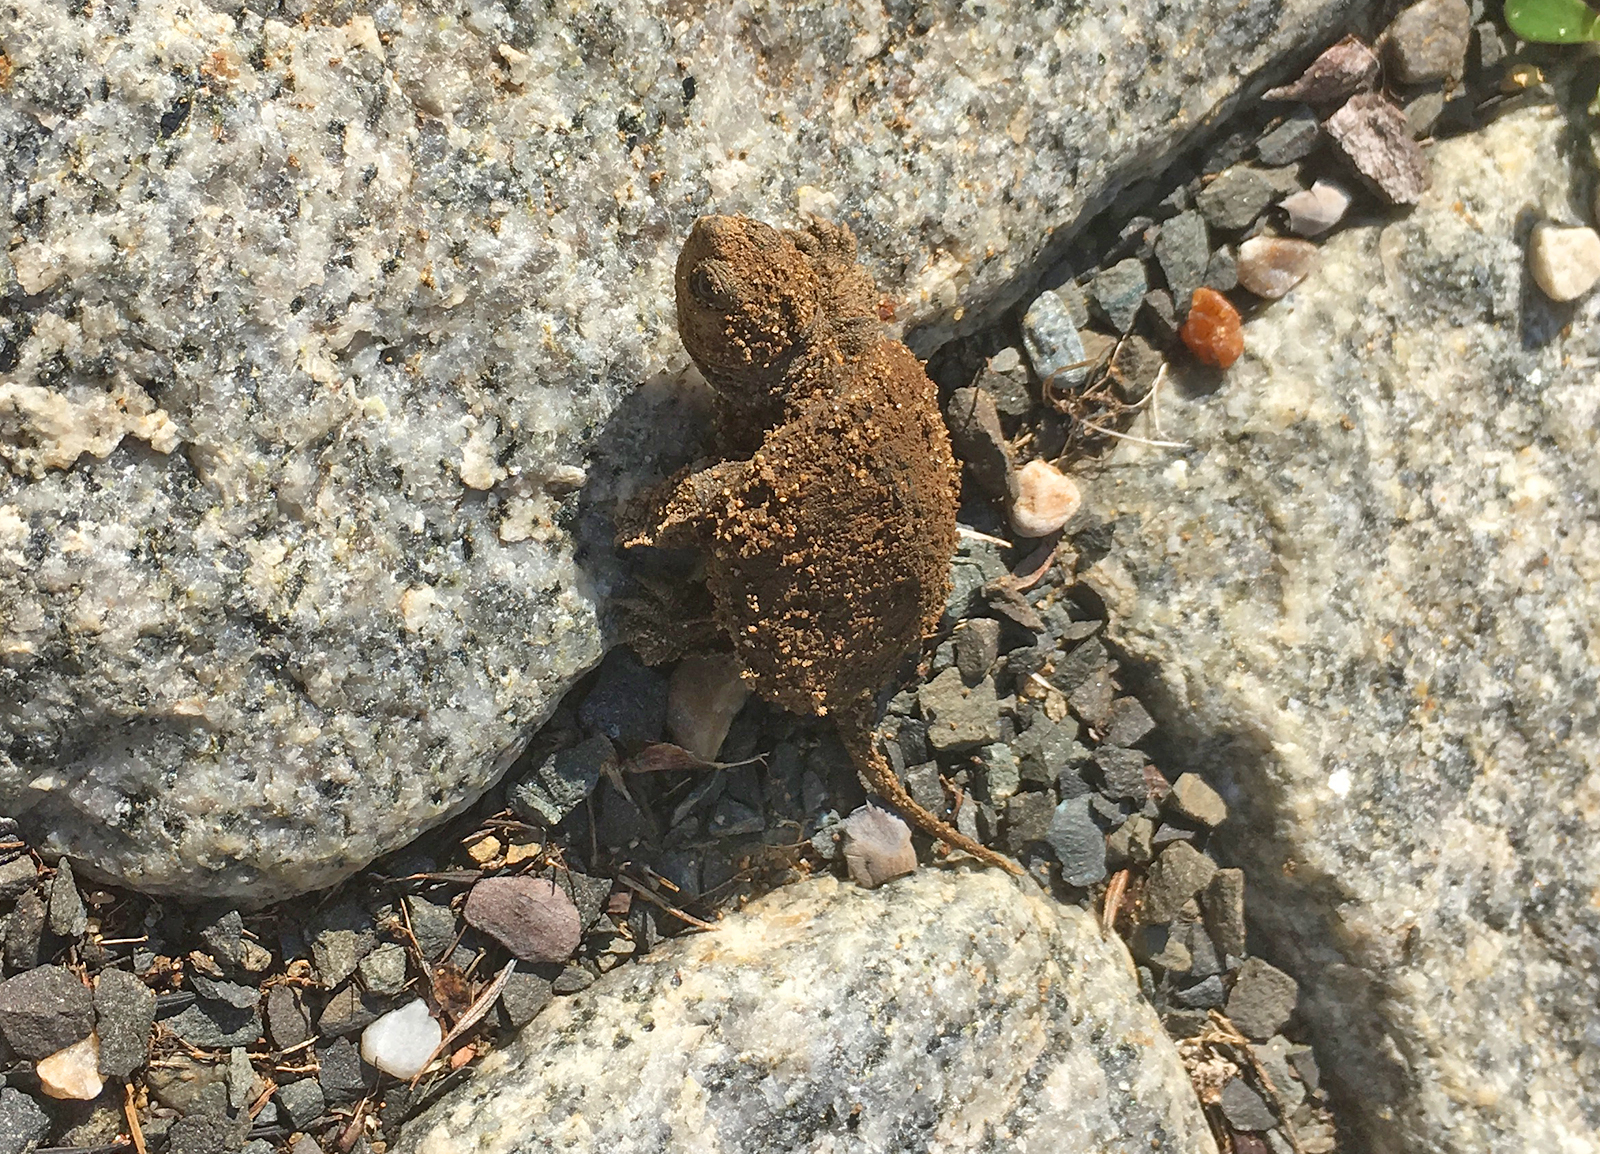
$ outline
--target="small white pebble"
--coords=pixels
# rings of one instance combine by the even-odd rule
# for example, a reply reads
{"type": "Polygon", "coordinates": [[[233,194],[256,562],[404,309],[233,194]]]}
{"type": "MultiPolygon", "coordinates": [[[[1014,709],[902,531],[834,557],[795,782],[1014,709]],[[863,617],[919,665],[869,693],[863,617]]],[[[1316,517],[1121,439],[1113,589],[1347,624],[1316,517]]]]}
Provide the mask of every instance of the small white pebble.
{"type": "Polygon", "coordinates": [[[43,1093],[55,1099],[89,1101],[98,1097],[104,1086],[98,1071],[99,1055],[99,1042],[97,1034],[92,1033],[87,1037],[41,1060],[36,1064],[35,1069],[43,1093]]]}
{"type": "Polygon", "coordinates": [[[1574,300],[1589,291],[1600,278],[1600,234],[1588,227],[1564,227],[1542,223],[1535,227],[1530,238],[1528,257],[1531,274],[1541,291],[1553,301],[1562,302],[1574,300]]]}
{"type": "Polygon", "coordinates": [[[1009,373],[1014,371],[1021,365],[1021,353],[1016,347],[1007,347],[998,351],[994,356],[989,359],[988,366],[991,371],[998,373],[1009,373]]]}
{"type": "Polygon", "coordinates": [[[431,1017],[424,1001],[417,999],[380,1017],[363,1031],[360,1048],[362,1059],[379,1070],[401,1079],[410,1079],[422,1070],[443,1036],[439,1023],[431,1017]]]}
{"type": "Polygon", "coordinates": [[[889,880],[916,871],[917,862],[908,825],[897,816],[871,805],[860,807],[841,822],[842,848],[851,878],[863,888],[875,888],[889,880]]]}
{"type": "Polygon", "coordinates": [[[1308,237],[1322,234],[1341,220],[1351,203],[1351,196],[1344,188],[1330,181],[1317,180],[1310,189],[1297,192],[1285,198],[1280,206],[1287,211],[1290,229],[1299,235],[1308,237]]]}
{"type": "Polygon", "coordinates": [[[1344,797],[1348,795],[1352,782],[1350,773],[1344,769],[1338,769],[1329,775],[1327,783],[1329,790],[1339,797],[1344,797]]]}
{"type": "Polygon", "coordinates": [[[1078,488],[1072,480],[1050,464],[1041,460],[1032,460],[1016,473],[1016,493],[1009,517],[1013,528],[1021,537],[1040,538],[1060,530],[1078,510],[1081,500],[1078,488]]]}

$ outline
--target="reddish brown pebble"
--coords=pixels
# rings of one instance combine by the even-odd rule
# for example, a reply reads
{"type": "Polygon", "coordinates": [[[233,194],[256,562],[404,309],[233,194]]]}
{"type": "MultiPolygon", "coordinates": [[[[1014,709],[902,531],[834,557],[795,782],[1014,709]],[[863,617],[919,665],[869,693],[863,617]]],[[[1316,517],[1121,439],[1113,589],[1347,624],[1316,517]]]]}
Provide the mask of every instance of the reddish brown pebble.
{"type": "Polygon", "coordinates": [[[1179,334],[1190,351],[1203,363],[1224,369],[1232,365],[1243,352],[1242,328],[1238,312],[1222,293],[1202,286],[1194,291],[1189,314],[1179,334]]]}
{"type": "Polygon", "coordinates": [[[463,915],[469,924],[503,944],[519,959],[538,962],[561,962],[569,958],[580,944],[581,929],[578,911],[566,893],[550,880],[527,877],[486,878],[474,886],[465,904],[463,915]]]}

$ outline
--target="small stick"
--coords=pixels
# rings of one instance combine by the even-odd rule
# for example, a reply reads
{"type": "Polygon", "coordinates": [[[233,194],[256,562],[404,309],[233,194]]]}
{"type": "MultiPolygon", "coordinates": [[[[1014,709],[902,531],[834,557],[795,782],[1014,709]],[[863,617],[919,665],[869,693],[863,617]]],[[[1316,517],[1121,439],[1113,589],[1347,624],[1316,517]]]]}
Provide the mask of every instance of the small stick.
{"type": "Polygon", "coordinates": [[[134,1099],[134,1086],[130,1083],[124,1083],[124,1111],[129,1127],[129,1132],[136,1154],[146,1154],[146,1146],[134,1099]]]}
{"type": "Polygon", "coordinates": [[[1102,924],[1104,931],[1109,934],[1114,932],[1115,923],[1126,888],[1130,872],[1124,869],[1119,871],[1110,879],[1103,899],[1102,924]]]}
{"type": "Polygon", "coordinates": [[[669,904],[642,884],[624,875],[619,875],[617,880],[652,903],[690,925],[706,930],[716,930],[715,925],[695,917],[669,904]]]}
{"type": "Polygon", "coordinates": [[[515,968],[517,959],[512,958],[502,969],[494,980],[481,993],[451,1031],[441,1041],[428,1057],[422,1067],[409,1083],[413,1089],[429,1065],[455,1041],[478,1023],[487,1013],[503,990],[515,968]]]}
{"type": "Polygon", "coordinates": [[[1193,447],[1187,443],[1142,438],[1131,434],[1121,433],[1111,429],[1100,426],[1083,418],[1077,418],[1080,424],[1100,434],[1127,441],[1152,447],[1180,449],[1189,449],[1193,447]]]}
{"type": "Polygon", "coordinates": [[[958,535],[971,539],[982,541],[1006,548],[1013,548],[1013,543],[997,537],[980,532],[958,524],[957,529],[958,535]]]}

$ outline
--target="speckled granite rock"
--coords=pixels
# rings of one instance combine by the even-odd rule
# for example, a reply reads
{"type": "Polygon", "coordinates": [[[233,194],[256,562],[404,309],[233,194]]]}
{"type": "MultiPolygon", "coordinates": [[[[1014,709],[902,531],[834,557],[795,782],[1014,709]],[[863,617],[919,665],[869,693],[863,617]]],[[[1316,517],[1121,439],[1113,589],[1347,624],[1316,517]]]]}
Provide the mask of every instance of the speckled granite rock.
{"type": "Polygon", "coordinates": [[[397,1148],[404,1154],[534,1151],[650,1152],[819,1150],[873,1152],[1012,1150],[1214,1152],[1212,1140],[1176,1051],[1140,994],[1121,942],[1103,939],[1089,914],[1054,903],[994,870],[926,870],[871,892],[825,877],[781,889],[722,922],[716,932],[682,940],[651,960],[614,971],[586,992],[552,1004],[506,1052],[488,1058],[470,1083],[406,1126],[397,1148]]]}
{"type": "Polygon", "coordinates": [[[334,881],[468,802],[495,778],[570,681],[599,656],[606,573],[576,560],[575,525],[604,551],[607,502],[636,482],[641,446],[684,442],[662,423],[686,363],[673,329],[669,270],[691,219],[710,208],[789,220],[810,209],[850,220],[902,323],[924,325],[923,342],[1004,304],[1051,236],[1209,117],[1255,71],[1373,3],[1364,0],[1199,0],[1145,21],[1127,8],[919,5],[914,21],[825,3],[668,12],[637,0],[590,10],[439,5],[61,4],[21,0],[1,25],[0,156],[11,224],[0,280],[0,607],[0,812],[19,815],[40,847],[148,891],[266,898],[334,881]]]}
{"type": "Polygon", "coordinates": [[[1530,284],[1521,248],[1536,211],[1566,219],[1581,200],[1561,118],[1546,110],[1510,114],[1479,135],[1434,146],[1435,187],[1409,217],[1341,233],[1323,245],[1320,271],[1246,328],[1246,356],[1211,393],[1177,387],[1161,404],[1166,435],[1191,441],[1196,451],[1175,455],[1126,447],[1085,501],[1116,524],[1114,546],[1092,575],[1114,614],[1109,636],[1149,670],[1175,764],[1202,770],[1223,792],[1232,816],[1218,837],[1247,867],[1257,950],[1300,978],[1300,1012],[1313,1020],[1322,1070],[1353,1099],[1368,1149],[1385,1152],[1593,1150],[1600,1125],[1600,715],[1596,694],[1600,629],[1600,298],[1552,308],[1530,284]]]}

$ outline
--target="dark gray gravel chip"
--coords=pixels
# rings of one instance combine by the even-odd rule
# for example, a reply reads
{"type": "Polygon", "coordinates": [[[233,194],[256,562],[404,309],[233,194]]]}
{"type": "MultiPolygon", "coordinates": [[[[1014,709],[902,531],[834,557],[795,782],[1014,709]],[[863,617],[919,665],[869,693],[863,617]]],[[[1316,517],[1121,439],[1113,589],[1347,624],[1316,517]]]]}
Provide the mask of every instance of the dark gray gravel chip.
{"type": "Polygon", "coordinates": [[[33,1149],[46,1138],[50,1127],[50,1118],[30,1096],[12,1087],[0,1088],[0,1154],[22,1154],[33,1149]]]}
{"type": "Polygon", "coordinates": [[[325,1113],[326,1104],[323,1089],[315,1078],[303,1078],[280,1086],[276,1092],[276,1098],[292,1129],[304,1131],[325,1113]]]}
{"type": "Polygon", "coordinates": [[[222,1048],[253,1044],[261,1037],[261,1023],[256,1010],[237,1008],[225,1002],[200,999],[175,1015],[162,1019],[163,1025],[192,1045],[202,1048],[222,1048]]]}
{"type": "Polygon", "coordinates": [[[986,677],[999,657],[1000,623],[992,618],[971,618],[954,635],[956,667],[968,685],[974,685],[986,677]]]}
{"type": "Polygon", "coordinates": [[[1228,957],[1243,958],[1246,954],[1246,931],[1244,911],[1244,875],[1242,870],[1233,868],[1219,869],[1201,893],[1200,899],[1206,925],[1212,939],[1225,962],[1228,957]]]}
{"type": "Polygon", "coordinates": [[[163,1105],[181,1114],[225,1116],[228,1110],[228,1074],[225,1066],[209,1061],[201,1062],[180,1053],[147,1071],[145,1080],[151,1094],[163,1105]]]}
{"type": "Polygon", "coordinates": [[[1277,1095],[1279,1105],[1285,1114],[1292,1116],[1305,1097],[1306,1091],[1292,1063],[1295,1052],[1307,1047],[1297,1046],[1281,1035],[1274,1035],[1271,1039],[1253,1048],[1254,1057],[1260,1064],[1277,1095]]]}
{"type": "Polygon", "coordinates": [[[1173,991],[1170,996],[1173,1003],[1184,1008],[1202,1010],[1221,1007],[1225,1000],[1225,990],[1221,976],[1213,975],[1189,987],[1173,991]]]}
{"type": "Polygon", "coordinates": [[[668,684],[664,676],[644,666],[630,650],[619,647],[611,650],[602,662],[595,682],[579,709],[579,720],[590,730],[604,735],[612,741],[643,744],[660,740],[665,726],[667,710],[668,684]]]}
{"type": "Polygon", "coordinates": [[[1188,303],[1195,289],[1203,284],[1210,248],[1205,218],[1197,211],[1187,211],[1165,222],[1155,246],[1155,257],[1162,270],[1173,299],[1188,303]]]}
{"type": "Polygon", "coordinates": [[[582,991],[594,983],[596,976],[583,966],[568,966],[552,982],[552,993],[558,995],[568,995],[582,991]]]}
{"type": "Polygon", "coordinates": [[[1106,853],[1105,836],[1091,814],[1088,797],[1064,799],[1055,809],[1045,837],[1061,867],[1062,878],[1069,886],[1088,887],[1106,879],[1106,853]]]}
{"type": "Polygon", "coordinates": [[[61,966],[41,966],[0,983],[0,1033],[21,1058],[38,1061],[89,1036],[95,1026],[91,993],[74,974],[61,966]]]}
{"type": "Polygon", "coordinates": [[[1027,388],[1025,370],[1003,373],[985,370],[977,380],[976,386],[989,393],[1003,422],[1018,422],[1032,412],[1035,403],[1027,388]]]}
{"type": "Polygon", "coordinates": [[[1227,169],[1201,191],[1196,199],[1198,209],[1212,227],[1227,231],[1244,230],[1265,210],[1276,194],[1276,189],[1264,173],[1247,165],[1237,165],[1227,169]]]}
{"type": "Polygon", "coordinates": [[[249,1125],[248,1117],[237,1120],[207,1115],[188,1115],[174,1121],[167,1133],[167,1154],[234,1154],[244,1142],[249,1125]]]}
{"type": "Polygon", "coordinates": [[[1152,845],[1153,823],[1141,814],[1136,814],[1126,821],[1107,837],[1108,860],[1113,868],[1141,868],[1152,860],[1152,845]]]}
{"type": "Polygon", "coordinates": [[[650,819],[629,797],[625,796],[608,781],[602,784],[596,792],[594,824],[595,834],[601,845],[611,849],[624,849],[640,843],[655,843],[656,832],[650,819]]]}
{"type": "Polygon", "coordinates": [[[946,806],[946,799],[937,763],[931,761],[912,767],[908,770],[904,783],[907,791],[914,801],[931,812],[937,814],[942,813],[946,806]]]}
{"type": "Polygon", "coordinates": [[[1047,792],[1026,792],[1009,799],[1004,809],[1005,847],[1014,856],[1019,855],[1029,843],[1045,842],[1055,814],[1056,804],[1047,792]]]}
{"type": "Polygon", "coordinates": [[[1004,743],[993,743],[979,749],[976,756],[987,799],[992,803],[1000,803],[1015,794],[1021,786],[1021,771],[1018,759],[1011,745],[1004,743]]]}
{"type": "Polygon", "coordinates": [[[514,812],[524,821],[538,821],[553,827],[564,819],[593,792],[606,765],[616,760],[616,750],[605,735],[596,735],[577,745],[550,755],[535,769],[510,786],[507,792],[507,802],[514,812]]]}
{"type": "Polygon", "coordinates": [[[1238,1029],[1250,1038],[1263,1040],[1278,1032],[1293,1014],[1298,992],[1297,982],[1286,973],[1257,958],[1249,958],[1241,967],[1227,1002],[1226,1014],[1238,1029]]]}
{"type": "Polygon", "coordinates": [[[57,871],[50,884],[47,923],[51,933],[67,939],[75,939],[84,932],[87,926],[87,913],[69,863],[63,857],[58,864],[57,871]]]}
{"type": "Polygon", "coordinates": [[[1430,91],[1423,93],[1405,105],[1403,111],[1411,136],[1415,139],[1422,139],[1432,134],[1444,111],[1446,104],[1446,100],[1442,92],[1430,91]]]}
{"type": "Polygon", "coordinates": [[[448,906],[436,903],[417,895],[407,895],[405,901],[412,931],[424,956],[430,963],[440,960],[453,944],[460,928],[457,916],[448,906]]]}
{"type": "Polygon", "coordinates": [[[1000,737],[998,704],[992,679],[987,677],[971,688],[965,685],[958,670],[950,668],[920,688],[918,694],[923,719],[927,722],[929,743],[935,751],[950,752],[970,749],[997,741],[1000,737]]]}
{"type": "Polygon", "coordinates": [[[1220,1106],[1225,1117],[1234,1129],[1244,1131],[1267,1131],[1276,1125],[1277,1119],[1263,1098],[1236,1076],[1225,1084],[1220,1096],[1220,1106]]]}
{"type": "Polygon", "coordinates": [[[1238,286],[1238,267],[1236,254],[1229,246],[1223,246],[1212,254],[1207,264],[1204,276],[1204,285],[1218,292],[1226,293],[1231,291],[1238,286]]]}
{"type": "Polygon", "coordinates": [[[709,834],[717,837],[744,836],[761,832],[766,826],[761,813],[747,805],[725,796],[718,801],[712,812],[708,825],[709,834]]]}
{"type": "MultiPolygon", "coordinates": [[[[302,1134],[289,1149],[289,1154],[324,1154],[323,1148],[310,1134],[302,1134]]],[[[354,1149],[351,1154],[355,1154],[354,1149]]]]}
{"type": "Polygon", "coordinates": [[[553,998],[553,988],[551,980],[518,968],[511,974],[501,992],[498,1009],[501,1019],[506,1026],[513,1029],[519,1029],[525,1025],[553,998]]]}
{"type": "Polygon", "coordinates": [[[956,457],[963,462],[980,490],[989,496],[999,498],[1007,496],[1013,483],[1014,465],[993,396],[981,388],[967,387],[954,390],[946,406],[946,419],[956,457]]]}
{"type": "Polygon", "coordinates": [[[318,1033],[324,1037],[347,1035],[363,1029],[375,1021],[390,1007],[387,999],[369,994],[348,981],[333,992],[318,1018],[318,1033]]]}
{"type": "Polygon", "coordinates": [[[1130,330],[1149,286],[1143,262],[1135,257],[1127,257],[1096,275],[1089,286],[1089,293],[1098,312],[1110,325],[1115,332],[1123,334],[1130,330]]]}
{"type": "Polygon", "coordinates": [[[1226,969],[1225,960],[1219,953],[1203,925],[1197,923],[1189,926],[1187,939],[1191,957],[1190,975],[1200,978],[1223,974],[1226,969]]]}
{"type": "Polygon", "coordinates": [[[1139,701],[1130,696],[1114,699],[1103,740],[1108,744],[1123,747],[1130,747],[1134,745],[1154,728],[1154,722],[1139,701]]]}
{"type": "Polygon", "coordinates": [[[1090,638],[1077,645],[1056,663],[1056,667],[1051,679],[1052,683],[1064,692],[1069,694],[1089,678],[1106,667],[1109,661],[1109,656],[1102,642],[1097,638],[1090,638]]]}
{"type": "Polygon", "coordinates": [[[1165,924],[1171,922],[1189,899],[1195,896],[1211,879],[1218,869],[1214,862],[1188,844],[1179,842],[1168,846],[1152,864],[1147,880],[1143,920],[1150,924],[1165,924]]]}
{"type": "Polygon", "coordinates": [[[1086,765],[1090,758],[1089,752],[1077,739],[1079,728],[1076,722],[1056,722],[1040,717],[1013,741],[1012,747],[1018,757],[1020,777],[1024,782],[1044,787],[1055,782],[1061,773],[1077,770],[1086,765]]]}
{"type": "Polygon", "coordinates": [[[362,1097],[370,1087],[369,1077],[355,1045],[348,1038],[338,1038],[331,1043],[316,1047],[319,1070],[318,1079],[325,1099],[330,1103],[341,1103],[355,1101],[362,1097]]]}
{"type": "Polygon", "coordinates": [[[1094,788],[1085,775],[1085,765],[1080,764],[1061,769],[1056,778],[1057,793],[1063,799],[1085,797],[1095,793],[1094,788]]]}
{"type": "Polygon", "coordinates": [[[299,994],[291,987],[286,985],[278,985],[271,988],[268,994],[266,1004],[267,1029],[272,1042],[278,1049],[287,1049],[299,1045],[311,1036],[309,1018],[300,1002],[299,994]]]}
{"type": "Polygon", "coordinates": [[[1190,828],[1167,824],[1163,824],[1155,832],[1152,839],[1152,846],[1158,852],[1164,847],[1177,842],[1193,842],[1196,837],[1196,831],[1190,828]]]}
{"type": "Polygon", "coordinates": [[[1144,771],[1147,758],[1141,751],[1130,750],[1104,744],[1094,752],[1093,758],[1103,778],[1105,794],[1113,798],[1124,798],[1142,803],[1147,793],[1147,785],[1144,771]]]}
{"type": "Polygon", "coordinates": [[[1263,164],[1274,167],[1288,164],[1306,157],[1315,147],[1321,134],[1320,121],[1313,110],[1303,105],[1296,108],[1277,126],[1261,137],[1257,144],[1257,156],[1263,164]]]}
{"type": "Polygon", "coordinates": [[[396,942],[387,942],[379,945],[358,963],[357,971],[363,987],[372,994],[383,996],[397,995],[404,987],[407,977],[407,959],[405,947],[396,942]]]}
{"type": "Polygon", "coordinates": [[[199,917],[195,927],[209,955],[224,966],[239,966],[244,954],[243,923],[242,914],[236,909],[220,911],[208,911],[199,917]]]}
{"type": "Polygon", "coordinates": [[[1309,1091],[1316,1092],[1320,1086],[1320,1070],[1313,1051],[1308,1047],[1299,1047],[1290,1051],[1289,1059],[1301,1081],[1309,1091]]]}
{"type": "Polygon", "coordinates": [[[610,879],[582,873],[576,870],[569,870],[557,876],[557,885],[565,891],[578,912],[580,925],[586,930],[595,924],[608,902],[613,886],[610,879]]]}
{"type": "Polygon", "coordinates": [[[1169,1035],[1178,1039],[1196,1037],[1208,1031],[1212,1025],[1209,1014],[1202,1010],[1170,1010],[1162,1015],[1162,1023],[1169,1035]]]}
{"type": "Polygon", "coordinates": [[[139,978],[126,971],[113,968],[102,970],[97,978],[93,998],[100,1048],[98,1072],[107,1077],[125,1078],[146,1063],[156,1004],[156,995],[139,978]]]}
{"type": "Polygon", "coordinates": [[[1165,290],[1153,290],[1146,295],[1141,316],[1144,324],[1155,341],[1163,347],[1170,346],[1177,340],[1181,319],[1186,316],[1193,295],[1176,302],[1173,295],[1165,290]]]}
{"type": "Polygon", "coordinates": [[[46,915],[44,902],[35,890],[23,893],[5,924],[4,960],[6,968],[14,971],[31,969],[40,963],[46,915]]]}
{"type": "Polygon", "coordinates": [[[1109,722],[1115,689],[1106,671],[1100,670],[1092,673],[1068,694],[1067,702],[1074,714],[1091,727],[1102,731],[1109,722]]]}
{"type": "Polygon", "coordinates": [[[259,989],[239,983],[216,980],[195,973],[190,980],[199,997],[205,1001],[222,1003],[237,1009],[252,1009],[258,1004],[260,997],[259,989]]]}
{"type": "Polygon", "coordinates": [[[0,865],[0,902],[9,902],[15,900],[25,892],[33,888],[37,882],[38,872],[31,857],[27,854],[23,853],[0,865]]]}
{"type": "Polygon", "coordinates": [[[325,987],[332,988],[355,972],[358,962],[377,944],[372,914],[355,903],[346,901],[322,911],[309,920],[305,930],[320,981],[325,987]]]}

